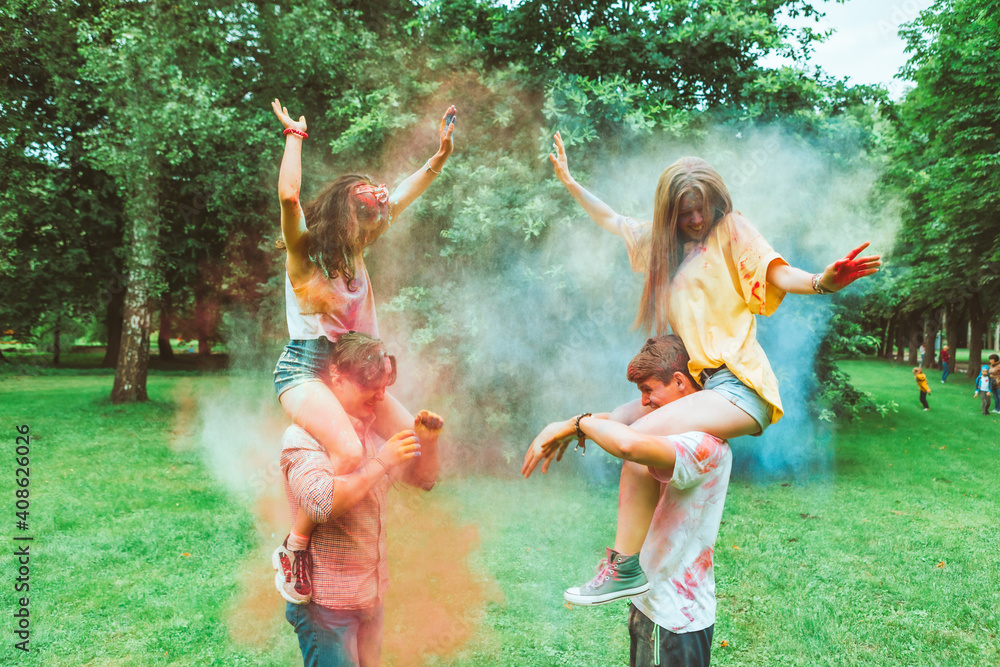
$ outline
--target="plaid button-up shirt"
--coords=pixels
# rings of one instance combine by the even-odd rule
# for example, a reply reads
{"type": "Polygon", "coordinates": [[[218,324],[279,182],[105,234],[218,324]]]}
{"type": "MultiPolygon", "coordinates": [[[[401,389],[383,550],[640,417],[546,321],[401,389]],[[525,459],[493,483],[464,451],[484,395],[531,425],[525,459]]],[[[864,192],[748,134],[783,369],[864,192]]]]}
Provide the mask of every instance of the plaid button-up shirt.
{"type": "MultiPolygon", "coordinates": [[[[385,514],[387,492],[390,485],[389,477],[385,476],[355,505],[338,517],[330,518],[335,488],[334,469],[324,449],[307,431],[293,424],[285,431],[280,461],[286,494],[294,520],[299,511],[305,511],[310,518],[319,524],[312,534],[309,547],[313,560],[313,601],[321,606],[337,609],[364,609],[383,602],[388,584],[385,514]]],[[[372,458],[376,452],[375,437],[366,424],[351,418],[364,448],[365,459],[372,458]]]]}

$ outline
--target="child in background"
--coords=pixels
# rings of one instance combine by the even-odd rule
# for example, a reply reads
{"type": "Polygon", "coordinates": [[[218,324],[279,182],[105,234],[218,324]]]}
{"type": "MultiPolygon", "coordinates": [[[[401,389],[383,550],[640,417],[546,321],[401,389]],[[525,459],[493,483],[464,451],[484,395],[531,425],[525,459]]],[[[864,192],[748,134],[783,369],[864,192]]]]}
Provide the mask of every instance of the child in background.
{"type": "MultiPolygon", "coordinates": [[[[402,211],[427,189],[452,153],[455,107],[451,105],[439,123],[439,150],[390,194],[385,184],[377,185],[367,176],[345,174],[326,186],[312,202],[300,205],[301,151],[307,127],[304,115],[294,120],[276,98],[271,108],[284,127],[285,145],[278,181],[283,247],[286,251],[286,315],[290,338],[274,370],[275,390],[286,413],[323,446],[336,465],[335,475],[351,473],[362,461],[363,449],[350,418],[329,388],[329,358],[332,344],[350,330],[379,337],[371,283],[363,258],[363,250],[381,236],[402,211]]],[[[283,544],[274,551],[271,562],[277,572],[275,584],[284,599],[294,604],[308,603],[311,597],[307,551],[314,524],[303,511],[283,544]]],[[[414,418],[390,393],[374,405],[374,431],[386,439],[403,430],[413,429],[414,418]]]]}
{"type": "Polygon", "coordinates": [[[922,371],[922,368],[918,367],[914,367],[913,372],[920,391],[920,401],[923,406],[923,411],[929,411],[929,406],[926,397],[931,391],[927,383],[926,376],[922,371]]]}
{"type": "Polygon", "coordinates": [[[949,347],[948,345],[943,345],[940,356],[941,359],[942,373],[941,383],[945,384],[948,376],[949,376],[951,368],[951,357],[949,347]]]}
{"type": "Polygon", "coordinates": [[[993,392],[994,404],[993,412],[1000,415],[1000,356],[992,353],[989,357],[989,374],[994,384],[993,392]]]}
{"type": "Polygon", "coordinates": [[[976,378],[974,396],[978,394],[981,398],[982,414],[987,416],[990,412],[990,408],[994,392],[995,384],[989,373],[990,367],[984,364],[981,369],[981,374],[976,378]]]}

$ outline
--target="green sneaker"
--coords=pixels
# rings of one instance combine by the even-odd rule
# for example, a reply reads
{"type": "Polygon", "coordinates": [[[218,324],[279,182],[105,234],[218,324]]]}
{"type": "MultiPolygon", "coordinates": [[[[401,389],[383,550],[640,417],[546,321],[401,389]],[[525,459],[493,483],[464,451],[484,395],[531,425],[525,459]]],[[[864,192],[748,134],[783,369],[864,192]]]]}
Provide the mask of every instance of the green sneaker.
{"type": "Polygon", "coordinates": [[[608,547],[607,558],[601,560],[596,570],[597,574],[590,582],[581,587],[568,588],[564,594],[565,600],[571,603],[586,606],[591,606],[603,604],[645,593],[649,590],[650,585],[640,566],[638,554],[625,556],[608,547]]]}

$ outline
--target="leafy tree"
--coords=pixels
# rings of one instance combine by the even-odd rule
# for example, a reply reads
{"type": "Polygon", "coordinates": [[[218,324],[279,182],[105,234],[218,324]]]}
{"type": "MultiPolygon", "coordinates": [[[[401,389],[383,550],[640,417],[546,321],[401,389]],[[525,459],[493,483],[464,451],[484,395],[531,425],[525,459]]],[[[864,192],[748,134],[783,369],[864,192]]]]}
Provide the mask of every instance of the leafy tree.
{"type": "Polygon", "coordinates": [[[970,375],[981,361],[982,342],[988,322],[1000,312],[1000,301],[995,296],[1000,288],[1000,228],[997,218],[1000,190],[1000,44],[1000,3],[993,1],[939,0],[902,30],[911,57],[901,74],[917,83],[894,112],[898,134],[893,147],[893,176],[908,201],[899,251],[912,267],[907,279],[914,304],[935,307],[945,305],[954,312],[966,311],[971,325],[970,375]]]}
{"type": "Polygon", "coordinates": [[[90,99],[94,92],[92,83],[76,75],[82,60],[74,48],[76,21],[99,12],[100,3],[76,3],[63,9],[31,0],[6,4],[0,11],[6,29],[0,44],[0,77],[4,92],[0,112],[0,255],[5,259],[0,265],[0,322],[5,330],[14,330],[21,340],[30,340],[47,327],[57,336],[62,322],[100,310],[114,295],[108,283],[116,262],[114,252],[121,234],[121,220],[116,188],[109,176],[87,162],[82,136],[96,123],[101,112],[90,99]]]}

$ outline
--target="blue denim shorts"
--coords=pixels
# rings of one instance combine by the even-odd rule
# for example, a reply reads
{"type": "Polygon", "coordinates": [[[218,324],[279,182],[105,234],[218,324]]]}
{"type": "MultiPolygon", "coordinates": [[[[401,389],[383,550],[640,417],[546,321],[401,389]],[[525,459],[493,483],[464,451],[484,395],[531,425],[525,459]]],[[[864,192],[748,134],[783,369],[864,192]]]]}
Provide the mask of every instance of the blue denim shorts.
{"type": "Polygon", "coordinates": [[[278,396],[293,387],[309,382],[315,381],[329,383],[329,370],[331,343],[325,336],[314,339],[304,340],[291,340],[285,347],[274,369],[274,386],[278,396]]]}
{"type": "Polygon", "coordinates": [[[705,380],[703,375],[704,389],[710,389],[719,393],[736,406],[751,416],[760,427],[760,432],[753,435],[761,435],[771,423],[774,408],[756,392],[741,381],[727,367],[723,366],[711,372],[711,375],[705,380]]]}

